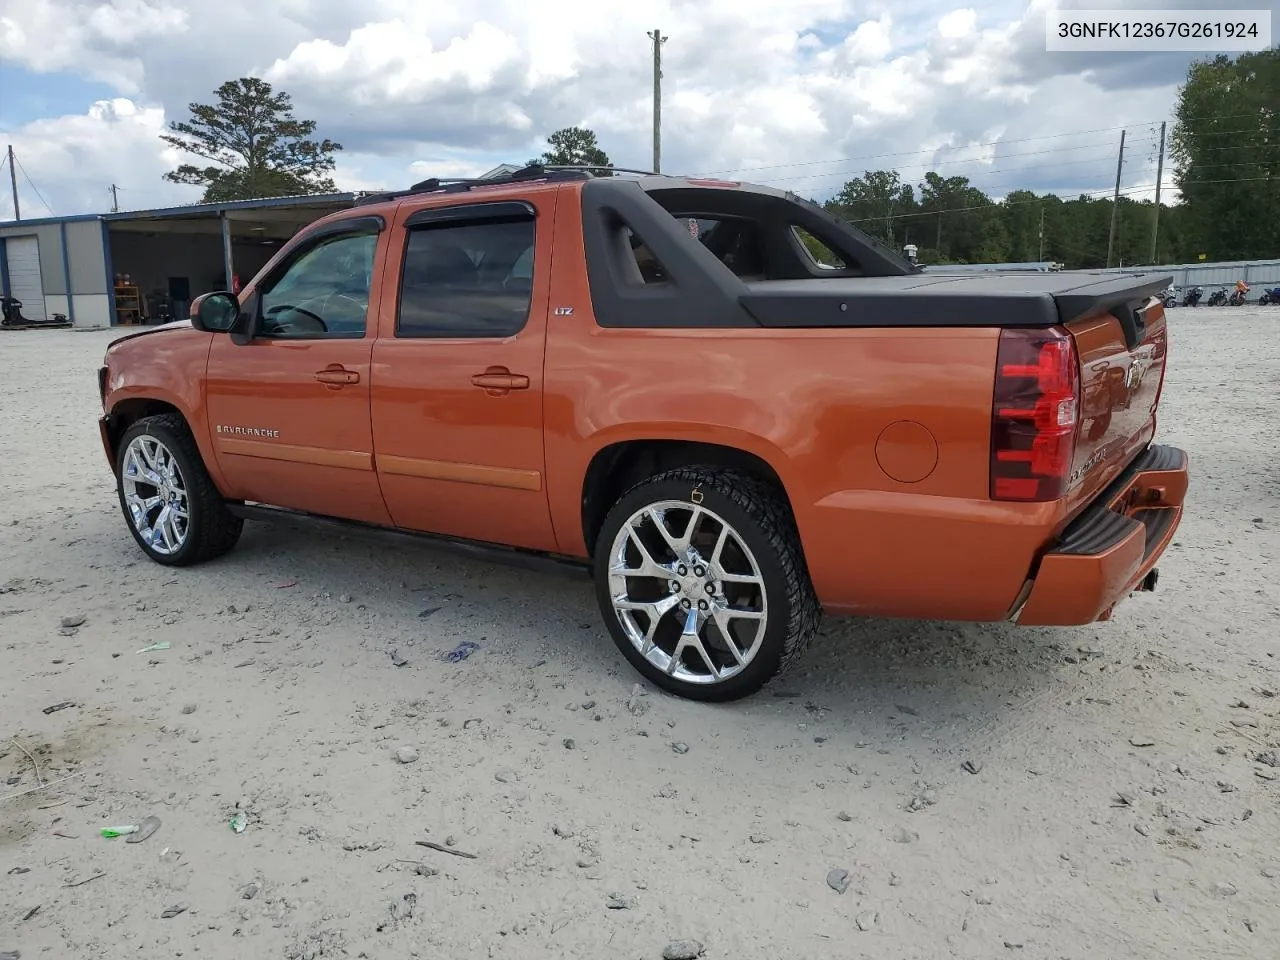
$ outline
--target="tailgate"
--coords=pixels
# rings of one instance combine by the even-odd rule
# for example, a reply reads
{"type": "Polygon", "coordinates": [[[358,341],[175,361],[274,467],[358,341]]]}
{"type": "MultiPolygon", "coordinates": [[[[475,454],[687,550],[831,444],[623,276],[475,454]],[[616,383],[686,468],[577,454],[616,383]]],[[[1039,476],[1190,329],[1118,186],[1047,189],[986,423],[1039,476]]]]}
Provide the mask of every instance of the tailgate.
{"type": "Polygon", "coordinates": [[[1156,410],[1165,375],[1167,328],[1163,304],[1140,288],[1141,296],[1065,324],[1075,342],[1080,368],[1080,422],[1067,493],[1068,515],[1075,515],[1105,489],[1148,444],[1154,435],[1156,410]]]}

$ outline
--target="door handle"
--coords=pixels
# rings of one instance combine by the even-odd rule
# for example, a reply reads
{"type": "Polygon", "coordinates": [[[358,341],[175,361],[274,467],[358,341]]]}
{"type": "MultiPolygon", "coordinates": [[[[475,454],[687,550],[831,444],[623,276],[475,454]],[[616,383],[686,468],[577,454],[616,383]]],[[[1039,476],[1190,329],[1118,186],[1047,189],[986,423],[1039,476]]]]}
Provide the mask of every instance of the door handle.
{"type": "Polygon", "coordinates": [[[314,378],[318,381],[333,386],[339,386],[359,383],[361,377],[357,371],[348,370],[336,364],[314,373],[314,378]]]}
{"type": "Polygon", "coordinates": [[[491,366],[482,374],[475,375],[470,379],[473,385],[484,389],[492,395],[499,395],[512,390],[521,390],[528,389],[530,385],[530,379],[527,375],[513,374],[505,367],[499,366],[491,366]]]}

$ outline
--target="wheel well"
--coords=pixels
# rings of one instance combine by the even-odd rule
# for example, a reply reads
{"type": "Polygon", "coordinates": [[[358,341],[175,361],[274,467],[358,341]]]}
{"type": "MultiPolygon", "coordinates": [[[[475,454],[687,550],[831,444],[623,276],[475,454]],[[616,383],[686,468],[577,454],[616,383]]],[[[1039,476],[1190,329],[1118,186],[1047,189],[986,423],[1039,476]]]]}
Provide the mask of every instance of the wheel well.
{"type": "Polygon", "coordinates": [[[113,455],[117,453],[120,440],[128,429],[140,419],[151,416],[175,413],[181,415],[181,411],[171,404],[158,400],[141,398],[123,400],[112,409],[108,421],[108,434],[113,455]]]}
{"type": "Polygon", "coordinates": [[[754,475],[775,487],[790,510],[786,489],[776,471],[762,458],[737,448],[723,445],[677,440],[638,440],[617,443],[604,448],[593,457],[584,479],[582,501],[582,527],[588,555],[593,555],[597,536],[610,509],[627,490],[644,479],[665,471],[685,466],[713,466],[733,468],[754,475]]]}

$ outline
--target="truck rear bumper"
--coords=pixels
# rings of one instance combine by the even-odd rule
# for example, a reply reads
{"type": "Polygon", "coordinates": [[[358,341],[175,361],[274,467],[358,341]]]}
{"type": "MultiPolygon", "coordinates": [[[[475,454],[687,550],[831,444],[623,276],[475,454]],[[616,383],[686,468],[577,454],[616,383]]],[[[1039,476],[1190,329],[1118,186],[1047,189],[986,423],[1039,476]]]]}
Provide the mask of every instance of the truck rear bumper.
{"type": "Polygon", "coordinates": [[[1174,447],[1150,445],[1101,497],[1066,528],[1054,548],[1042,556],[1033,575],[1025,600],[1010,618],[1022,625],[1081,625],[1109,618],[1114,606],[1133,591],[1154,586],[1153,570],[1180,523],[1188,482],[1187,455],[1174,447]]]}

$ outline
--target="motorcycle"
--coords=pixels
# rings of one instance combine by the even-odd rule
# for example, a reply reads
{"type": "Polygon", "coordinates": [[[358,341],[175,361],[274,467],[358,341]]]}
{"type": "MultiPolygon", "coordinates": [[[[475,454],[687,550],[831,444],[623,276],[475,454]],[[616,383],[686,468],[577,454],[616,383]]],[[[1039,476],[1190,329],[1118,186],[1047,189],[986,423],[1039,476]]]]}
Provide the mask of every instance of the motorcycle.
{"type": "Polygon", "coordinates": [[[35,320],[24,317],[21,312],[23,305],[22,301],[11,297],[2,297],[0,301],[0,326],[10,329],[57,328],[71,327],[70,323],[65,315],[60,313],[55,313],[47,320],[35,320]]]}
{"type": "Polygon", "coordinates": [[[1199,286],[1195,286],[1187,291],[1182,302],[1182,306],[1187,307],[1197,307],[1203,295],[1203,287],[1199,286]]]}
{"type": "Polygon", "coordinates": [[[1227,303],[1232,306],[1242,306],[1246,301],[1249,290],[1250,289],[1247,283],[1241,282],[1236,286],[1227,303]]]}
{"type": "Polygon", "coordinates": [[[1258,302],[1263,305],[1272,304],[1280,305],[1280,286],[1269,289],[1264,289],[1258,302]]]}
{"type": "Polygon", "coordinates": [[[1225,288],[1220,288],[1212,293],[1205,304],[1210,307],[1227,305],[1228,300],[1225,288]]]}
{"type": "Polygon", "coordinates": [[[1162,294],[1163,306],[1167,309],[1179,306],[1179,293],[1178,288],[1171,283],[1162,294]]]}

